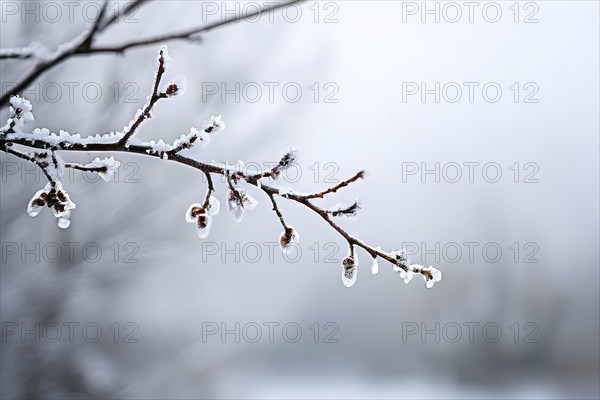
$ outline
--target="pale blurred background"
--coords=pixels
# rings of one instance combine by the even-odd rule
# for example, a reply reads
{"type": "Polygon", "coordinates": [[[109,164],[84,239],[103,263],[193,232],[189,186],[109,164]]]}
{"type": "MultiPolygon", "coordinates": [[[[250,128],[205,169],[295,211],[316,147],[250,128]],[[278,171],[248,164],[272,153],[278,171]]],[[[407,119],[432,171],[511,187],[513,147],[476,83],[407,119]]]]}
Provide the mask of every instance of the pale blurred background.
{"type": "MultiPolygon", "coordinates": [[[[206,189],[199,171],[153,158],[115,154],[122,164],[119,176],[108,184],[77,172],[62,181],[77,205],[69,230],[61,231],[47,209],[34,220],[25,213],[27,202],[45,183],[35,169],[2,152],[0,317],[2,324],[0,395],[10,398],[599,398],[598,192],[599,104],[599,3],[588,1],[496,2],[502,13],[495,24],[495,7],[481,1],[469,23],[468,8],[458,2],[463,17],[454,24],[455,10],[439,1],[440,21],[422,12],[422,3],[383,1],[307,2],[297,17],[295,9],[223,27],[203,36],[203,43],[168,42],[173,61],[164,79],[184,74],[189,85],[183,98],[160,103],[139,138],[171,140],[221,113],[228,126],[204,152],[203,160],[256,163],[275,162],[289,145],[299,148],[301,167],[276,184],[307,192],[328,187],[364,168],[368,178],[318,203],[328,208],[361,197],[364,206],[358,218],[339,221],[349,232],[382,249],[417,248],[411,260],[442,269],[445,278],[429,291],[419,277],[406,286],[384,261],[377,276],[369,273],[370,257],[361,250],[358,282],[349,290],[340,283],[341,261],[347,251],[344,240],[308,209],[280,200],[285,217],[300,233],[302,255],[290,263],[270,248],[282,231],[266,196],[250,188],[260,205],[237,225],[222,208],[208,240],[200,241],[182,216],[190,204],[202,200],[206,189]],[[463,89],[463,97],[453,104],[451,88],[436,104],[433,94],[408,96],[405,89],[425,82],[429,89],[456,81],[463,89]],[[503,91],[496,103],[485,101],[480,88],[491,81],[503,91]],[[82,327],[91,322],[103,330],[97,344],[82,335],[82,327]],[[296,103],[281,92],[286,83],[303,90],[296,103]],[[496,162],[503,176],[493,184],[494,169],[482,176],[482,165],[496,162]],[[221,84],[232,90],[238,81],[248,92],[221,97],[221,84]],[[205,336],[214,327],[240,332],[239,344],[234,334],[205,336]],[[422,176],[422,166],[431,169],[440,162],[439,184],[432,174],[422,176]],[[464,82],[478,82],[471,103],[464,82]],[[462,178],[455,184],[453,163],[461,166],[462,178]],[[301,339],[292,343],[296,327],[303,329],[301,339]],[[471,183],[467,163],[477,163],[471,183]],[[54,340],[56,324],[61,327],[62,338],[54,340]],[[252,344],[257,324],[263,335],[252,344]],[[75,324],[73,341],[65,323],[75,324]],[[270,102],[268,85],[276,85],[270,102]],[[263,94],[255,103],[256,86],[263,94]],[[281,327],[292,325],[286,337],[281,327]],[[416,175],[405,174],[416,165],[416,175]]],[[[120,130],[144,103],[152,82],[158,45],[129,50],[124,56],[102,55],[72,59],[42,76],[25,96],[34,104],[35,126],[84,134],[120,130]],[[84,93],[83,86],[101,87],[102,94],[84,93]]],[[[155,1],[101,35],[98,44],[119,43],[191,27],[226,17],[226,10],[253,11],[245,2],[155,1]]],[[[60,19],[38,2],[40,21],[6,6],[26,3],[3,1],[2,5],[1,47],[20,47],[39,40],[54,48],[89,25],[81,15],[86,3],[77,3],[71,23],[67,6],[59,2],[60,19]]],[[[27,71],[29,61],[1,61],[2,92],[27,71]]],[[[67,161],[90,162],[97,154],[62,154],[67,161]]],[[[226,185],[218,181],[217,194],[224,204],[226,185]]]]}

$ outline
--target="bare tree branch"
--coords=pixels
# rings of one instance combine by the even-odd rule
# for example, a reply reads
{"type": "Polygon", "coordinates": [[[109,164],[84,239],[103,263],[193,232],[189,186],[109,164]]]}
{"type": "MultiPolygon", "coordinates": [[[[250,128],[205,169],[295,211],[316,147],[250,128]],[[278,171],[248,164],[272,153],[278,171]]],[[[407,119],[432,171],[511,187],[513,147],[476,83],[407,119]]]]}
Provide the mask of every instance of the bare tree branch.
{"type": "MultiPolygon", "coordinates": [[[[203,204],[192,204],[185,220],[196,223],[199,237],[205,238],[210,230],[211,217],[216,211],[212,196],[215,190],[211,175],[225,176],[229,189],[228,205],[233,216],[237,219],[246,207],[254,207],[255,201],[238,185],[242,181],[263,191],[270,200],[274,211],[284,229],[279,243],[285,252],[290,244],[298,238],[296,231],[286,222],[276,200],[277,196],[305,206],[319,216],[332,228],[345,239],[349,246],[349,256],[344,259],[343,281],[346,286],[350,286],[355,282],[358,263],[355,253],[355,247],[363,248],[374,259],[379,257],[391,263],[408,284],[414,274],[422,274],[429,288],[441,278],[441,272],[434,268],[410,263],[402,252],[387,253],[352,236],[331,218],[340,215],[354,215],[360,207],[357,201],[352,206],[330,211],[313,204],[312,200],[330,195],[364,177],[366,172],[360,171],[350,178],[320,192],[309,194],[300,194],[287,189],[283,190],[263,183],[264,178],[276,179],[295,162],[295,150],[291,149],[285,153],[277,165],[271,169],[257,174],[249,174],[231,167],[202,162],[186,156],[181,152],[192,147],[199,141],[209,142],[209,135],[225,127],[220,118],[215,117],[199,131],[193,128],[190,134],[182,136],[171,145],[167,145],[162,140],[158,143],[152,142],[131,141],[141,123],[151,116],[152,111],[158,100],[179,95],[180,87],[170,82],[164,91],[160,91],[160,83],[165,72],[166,46],[159,50],[157,68],[151,94],[146,105],[140,110],[123,132],[117,134],[84,138],[72,136],[65,132],[60,135],[51,134],[48,130],[38,130],[26,134],[22,130],[27,120],[33,120],[30,102],[15,96],[11,100],[11,117],[5,127],[0,130],[0,150],[37,164],[45,173],[53,189],[36,193],[30,205],[33,209],[30,215],[35,216],[43,204],[55,208],[53,212],[57,218],[68,218],[75,204],[71,202],[58,179],[62,176],[61,166],[56,155],[56,151],[69,152],[80,151],[110,153],[129,153],[169,160],[197,169],[207,177],[208,190],[203,204]],[[14,144],[44,151],[30,155],[13,149],[14,144]],[[49,169],[52,162],[54,170],[49,169]]],[[[118,162],[108,158],[103,161],[98,159],[87,165],[67,163],[64,167],[105,174],[118,166],[118,162]]]]}
{"type": "MultiPolygon", "coordinates": [[[[74,56],[98,54],[103,53],[122,53],[131,48],[169,42],[175,40],[188,40],[199,41],[199,35],[220,27],[269,12],[303,1],[297,0],[281,3],[240,16],[223,20],[200,27],[193,28],[182,32],[159,35],[154,37],[133,41],[119,45],[94,47],[93,43],[98,33],[103,31],[113,24],[119,21],[119,17],[129,12],[134,8],[146,4],[148,0],[138,0],[130,5],[121,13],[110,18],[106,22],[102,23],[106,10],[107,0],[104,4],[98,17],[90,30],[74,38],[71,44],[48,59],[38,60],[29,73],[24,76],[16,85],[0,97],[0,107],[5,107],[9,102],[12,95],[19,94],[45,72],[74,56]]],[[[0,51],[0,59],[27,59],[32,57],[35,52],[14,49],[0,51]]]]}

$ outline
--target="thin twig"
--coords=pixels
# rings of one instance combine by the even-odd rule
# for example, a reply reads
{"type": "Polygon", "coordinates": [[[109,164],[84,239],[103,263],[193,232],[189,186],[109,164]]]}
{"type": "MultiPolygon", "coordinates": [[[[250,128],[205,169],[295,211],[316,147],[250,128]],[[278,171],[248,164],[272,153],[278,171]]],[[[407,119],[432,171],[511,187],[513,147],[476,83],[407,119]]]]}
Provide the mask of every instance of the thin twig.
{"type": "Polygon", "coordinates": [[[126,145],[131,137],[135,134],[137,129],[143,121],[151,117],[151,111],[154,106],[159,100],[167,97],[166,93],[159,93],[159,88],[162,77],[165,71],[165,56],[162,49],[160,51],[159,62],[153,87],[153,92],[143,110],[137,118],[131,125],[128,131],[123,133],[125,134],[118,144],[122,145],[126,145]]]}
{"type": "Polygon", "coordinates": [[[264,189],[263,190],[267,194],[271,201],[273,206],[273,210],[276,214],[280,221],[284,229],[288,230],[288,226],[285,221],[282,213],[280,210],[274,197],[274,194],[269,192],[264,189]]]}
{"type": "Polygon", "coordinates": [[[86,172],[102,172],[107,168],[103,167],[89,167],[76,163],[65,163],[64,166],[65,168],[69,168],[86,172]]]}
{"type": "Polygon", "coordinates": [[[238,22],[243,19],[247,19],[269,12],[298,3],[305,0],[292,0],[292,1],[281,3],[243,15],[215,22],[202,27],[193,28],[182,32],[165,34],[145,39],[132,41],[124,44],[112,46],[96,47],[88,49],[82,49],[76,53],[78,54],[109,53],[122,53],[127,50],[132,48],[162,43],[175,40],[197,40],[199,35],[231,23],[238,22]]]}
{"type": "Polygon", "coordinates": [[[352,177],[324,191],[304,196],[308,199],[318,198],[322,198],[328,194],[337,192],[340,189],[347,186],[352,183],[360,179],[363,179],[365,175],[365,171],[360,171],[352,177]]]}
{"type": "Polygon", "coordinates": [[[207,179],[207,192],[203,206],[206,210],[209,207],[210,203],[210,198],[214,192],[215,191],[213,182],[210,173],[206,172],[204,172],[205,175],[207,179]]]}
{"type": "Polygon", "coordinates": [[[38,166],[42,171],[50,183],[54,186],[55,182],[48,172],[47,168],[43,165],[34,157],[22,152],[16,150],[9,146],[3,146],[2,150],[10,154],[12,154],[29,162],[31,162],[38,166]]]}

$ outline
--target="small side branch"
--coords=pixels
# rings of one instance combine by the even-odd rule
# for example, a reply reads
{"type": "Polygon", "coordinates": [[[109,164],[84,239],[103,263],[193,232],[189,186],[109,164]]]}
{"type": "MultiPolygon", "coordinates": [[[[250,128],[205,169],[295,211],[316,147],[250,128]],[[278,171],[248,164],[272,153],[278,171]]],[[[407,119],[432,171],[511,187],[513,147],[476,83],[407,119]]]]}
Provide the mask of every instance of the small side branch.
{"type": "Polygon", "coordinates": [[[303,196],[307,199],[322,198],[328,194],[337,192],[339,189],[343,188],[356,181],[360,179],[363,179],[365,175],[365,171],[360,171],[352,177],[336,185],[321,192],[320,192],[303,196]]]}
{"type": "Polygon", "coordinates": [[[49,182],[54,186],[55,185],[55,181],[49,173],[48,170],[48,164],[40,160],[41,157],[36,157],[37,153],[31,154],[24,153],[16,150],[11,146],[7,144],[3,146],[3,150],[7,153],[12,154],[22,159],[33,163],[39,167],[46,177],[49,182]]]}

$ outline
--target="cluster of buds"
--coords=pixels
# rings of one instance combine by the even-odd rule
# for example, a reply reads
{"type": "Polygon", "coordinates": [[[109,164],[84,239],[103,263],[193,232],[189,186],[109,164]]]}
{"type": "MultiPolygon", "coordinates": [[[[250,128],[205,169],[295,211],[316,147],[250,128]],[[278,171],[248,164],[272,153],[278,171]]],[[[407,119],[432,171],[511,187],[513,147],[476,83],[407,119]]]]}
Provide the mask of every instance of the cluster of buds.
{"type": "Polygon", "coordinates": [[[344,286],[349,287],[353,286],[356,281],[357,277],[358,265],[358,259],[352,254],[348,255],[342,262],[343,267],[342,276],[342,282],[344,286]]]}
{"type": "Polygon", "coordinates": [[[59,181],[55,182],[49,182],[44,189],[37,191],[28,204],[27,212],[29,216],[34,217],[38,215],[44,206],[46,206],[50,208],[56,218],[58,218],[58,226],[64,229],[68,228],[70,225],[69,217],[72,209],[76,207],[75,203],[72,202],[69,196],[63,188],[61,183],[59,181]]]}
{"type": "Polygon", "coordinates": [[[220,210],[220,202],[214,196],[210,195],[204,205],[196,203],[192,204],[188,209],[185,216],[187,222],[195,224],[197,236],[204,240],[209,235],[212,224],[212,217],[218,214],[220,210]]]}
{"type": "Polygon", "coordinates": [[[228,208],[232,217],[237,223],[242,221],[245,210],[253,210],[257,205],[257,201],[252,197],[245,191],[241,189],[233,189],[229,191],[228,200],[228,208]]]}
{"type": "Polygon", "coordinates": [[[276,179],[281,176],[283,171],[289,168],[296,162],[297,158],[297,150],[294,148],[290,148],[282,157],[279,162],[276,166],[272,168],[270,175],[272,179],[276,179]]]}
{"type": "MultiPolygon", "coordinates": [[[[393,251],[387,254],[397,260],[393,267],[394,271],[398,272],[400,277],[407,284],[411,282],[415,274],[421,274],[425,281],[427,288],[432,288],[434,284],[442,279],[442,272],[432,266],[427,267],[417,264],[410,264],[410,260],[407,256],[406,251],[403,249],[399,251],[393,251]]],[[[357,277],[358,261],[352,250],[351,254],[342,261],[343,268],[342,279],[344,286],[349,287],[354,285],[357,277]]],[[[379,267],[376,253],[371,255],[373,256],[371,267],[371,273],[374,275],[378,273],[379,267]]],[[[380,248],[376,248],[377,252],[382,250],[380,248]]]]}

